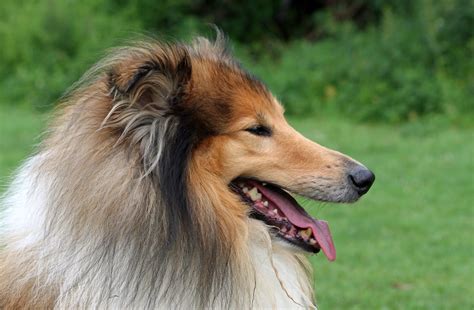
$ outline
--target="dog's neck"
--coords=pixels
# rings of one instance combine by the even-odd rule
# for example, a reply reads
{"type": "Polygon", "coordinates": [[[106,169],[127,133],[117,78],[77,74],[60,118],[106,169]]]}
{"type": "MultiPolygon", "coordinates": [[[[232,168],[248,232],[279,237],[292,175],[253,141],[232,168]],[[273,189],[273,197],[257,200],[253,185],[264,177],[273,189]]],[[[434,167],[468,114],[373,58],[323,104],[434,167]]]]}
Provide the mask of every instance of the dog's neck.
{"type": "MultiPolygon", "coordinates": [[[[287,308],[296,309],[300,307],[305,309],[315,308],[312,285],[312,272],[306,254],[297,248],[271,235],[269,228],[264,222],[247,217],[247,208],[236,195],[230,194],[227,185],[213,175],[201,175],[194,172],[193,177],[199,176],[198,180],[190,179],[195,184],[191,187],[197,192],[191,195],[197,203],[194,207],[214,210],[215,220],[219,222],[223,239],[227,239],[235,250],[232,274],[234,282],[232,286],[236,296],[247,294],[249,298],[243,300],[244,305],[234,305],[238,308],[287,308]],[[206,183],[198,181],[206,179],[206,183]]],[[[226,297],[221,295],[216,300],[226,297]]],[[[202,167],[199,172],[202,174],[202,167]]]]}
{"type": "MultiPolygon", "coordinates": [[[[135,308],[145,308],[151,305],[176,308],[176,300],[167,301],[156,297],[161,295],[171,287],[190,292],[178,301],[182,309],[195,307],[194,294],[200,290],[198,283],[188,280],[193,274],[204,271],[194,264],[188,274],[182,273],[178,282],[170,286],[163,283],[158,287],[154,286],[153,268],[163,266],[162,276],[180,269],[181,257],[156,263],[149,260],[154,256],[143,256],[135,250],[146,248],[131,236],[126,234],[107,236],[107,228],[94,230],[92,237],[87,231],[91,226],[84,227],[74,235],[70,235],[70,231],[65,229],[63,234],[45,235],[46,215],[54,215],[55,210],[51,209],[50,194],[52,183],[45,174],[38,176],[36,174],[41,157],[36,157],[24,166],[17,179],[19,186],[13,187],[7,197],[10,210],[6,218],[8,234],[17,241],[10,243],[6,250],[10,252],[10,257],[15,257],[18,281],[12,285],[21,290],[22,277],[37,278],[43,285],[36,290],[36,295],[53,294],[56,307],[71,308],[83,306],[85,299],[90,307],[111,308],[123,308],[125,304],[135,308]],[[130,287],[135,289],[130,294],[130,287]]],[[[222,291],[213,291],[212,307],[217,308],[311,308],[313,304],[311,281],[307,259],[303,253],[298,253],[288,245],[271,237],[268,228],[263,222],[244,217],[241,224],[242,234],[231,255],[239,257],[238,261],[230,261],[230,271],[222,283],[222,291]]],[[[66,215],[62,219],[66,225],[69,221],[66,215]]],[[[193,253],[187,253],[192,257],[193,253]]]]}

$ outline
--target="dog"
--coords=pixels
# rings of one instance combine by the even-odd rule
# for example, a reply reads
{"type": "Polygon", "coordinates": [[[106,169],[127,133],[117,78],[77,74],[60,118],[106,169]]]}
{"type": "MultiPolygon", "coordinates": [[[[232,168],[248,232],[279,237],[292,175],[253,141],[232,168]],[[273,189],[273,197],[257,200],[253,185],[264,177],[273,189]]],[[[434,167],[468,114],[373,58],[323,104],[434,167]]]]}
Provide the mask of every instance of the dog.
{"type": "Polygon", "coordinates": [[[116,50],[86,73],[59,105],[49,129],[37,152],[20,167],[2,200],[3,209],[0,254],[0,309],[52,309],[94,308],[105,309],[181,309],[316,308],[307,254],[322,251],[329,260],[335,260],[336,253],[328,224],[309,215],[289,193],[298,194],[318,201],[337,202],[353,202],[367,192],[374,181],[374,174],[364,166],[347,156],[312,142],[293,129],[285,120],[283,108],[264,83],[243,68],[233,57],[223,34],[219,32],[215,41],[198,36],[190,43],[163,43],[151,40],[116,50]]]}

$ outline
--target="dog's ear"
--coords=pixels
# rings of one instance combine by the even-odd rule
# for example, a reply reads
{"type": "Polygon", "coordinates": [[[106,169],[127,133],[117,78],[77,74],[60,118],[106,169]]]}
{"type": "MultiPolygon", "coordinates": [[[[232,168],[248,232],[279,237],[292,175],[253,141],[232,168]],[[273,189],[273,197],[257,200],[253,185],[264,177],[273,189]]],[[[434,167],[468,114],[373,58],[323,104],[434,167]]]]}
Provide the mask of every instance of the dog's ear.
{"type": "Polygon", "coordinates": [[[192,69],[191,60],[188,51],[183,47],[177,46],[157,49],[152,52],[140,54],[130,58],[121,59],[108,73],[110,92],[115,100],[124,100],[129,102],[142,108],[150,107],[154,109],[172,110],[179,109],[179,104],[186,92],[187,87],[191,79],[192,69]]]}

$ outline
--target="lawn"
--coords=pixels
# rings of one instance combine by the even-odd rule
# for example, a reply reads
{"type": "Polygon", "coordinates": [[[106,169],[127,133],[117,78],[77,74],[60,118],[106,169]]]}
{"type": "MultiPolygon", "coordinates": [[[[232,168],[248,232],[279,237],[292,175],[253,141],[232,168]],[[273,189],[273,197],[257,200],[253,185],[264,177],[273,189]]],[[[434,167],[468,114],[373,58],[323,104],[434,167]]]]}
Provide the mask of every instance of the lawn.
{"type": "MultiPolygon", "coordinates": [[[[402,126],[362,125],[339,120],[315,119],[292,119],[291,123],[308,137],[326,146],[337,149],[352,156],[372,169],[377,176],[375,184],[367,196],[354,205],[338,205],[304,202],[305,206],[316,216],[329,221],[338,252],[338,259],[330,264],[321,254],[311,258],[315,268],[316,290],[320,309],[472,309],[474,305],[474,216],[473,212],[474,178],[474,130],[451,128],[427,121],[402,126]]],[[[5,185],[9,175],[32,150],[45,126],[46,115],[4,107],[0,109],[0,183],[5,185]]]]}

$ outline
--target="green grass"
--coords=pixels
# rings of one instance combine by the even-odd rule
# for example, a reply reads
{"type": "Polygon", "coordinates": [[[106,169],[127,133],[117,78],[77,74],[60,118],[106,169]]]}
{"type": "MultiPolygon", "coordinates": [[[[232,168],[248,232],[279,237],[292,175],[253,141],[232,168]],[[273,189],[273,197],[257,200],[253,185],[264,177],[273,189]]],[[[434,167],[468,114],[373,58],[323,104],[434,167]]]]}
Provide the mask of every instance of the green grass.
{"type": "MultiPolygon", "coordinates": [[[[305,202],[305,206],[316,216],[329,221],[338,252],[337,261],[328,263],[322,254],[311,258],[315,268],[316,290],[320,309],[472,309],[474,305],[474,267],[473,263],[474,235],[473,197],[474,189],[474,149],[473,145],[474,131],[470,129],[453,129],[427,121],[399,127],[378,125],[357,125],[340,120],[326,119],[304,120],[292,119],[293,125],[310,138],[354,157],[372,169],[377,177],[374,187],[361,201],[354,205],[336,205],[305,202]]],[[[0,108],[0,177],[4,185],[7,177],[32,150],[45,123],[46,115],[10,108],[0,108]]]]}
{"type": "Polygon", "coordinates": [[[0,186],[5,185],[13,171],[18,167],[19,163],[27,157],[34,149],[35,144],[39,141],[40,136],[45,124],[46,114],[34,113],[25,109],[19,109],[8,107],[0,107],[0,186]]]}
{"type": "Polygon", "coordinates": [[[314,204],[308,205],[314,215],[329,221],[338,252],[338,259],[333,263],[328,263],[321,254],[312,259],[315,270],[316,291],[321,309],[472,309],[474,305],[474,276],[473,272],[474,226],[473,208],[474,182],[474,149],[473,145],[474,131],[470,129],[436,129],[436,124],[422,123],[400,127],[356,125],[341,121],[311,120],[295,120],[292,124],[310,138],[352,156],[370,167],[376,173],[376,182],[367,195],[354,205],[328,205],[314,204]]]}

